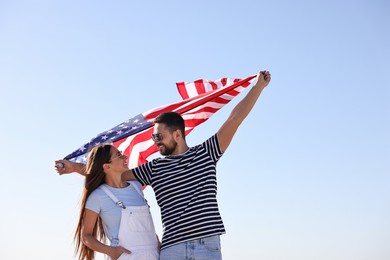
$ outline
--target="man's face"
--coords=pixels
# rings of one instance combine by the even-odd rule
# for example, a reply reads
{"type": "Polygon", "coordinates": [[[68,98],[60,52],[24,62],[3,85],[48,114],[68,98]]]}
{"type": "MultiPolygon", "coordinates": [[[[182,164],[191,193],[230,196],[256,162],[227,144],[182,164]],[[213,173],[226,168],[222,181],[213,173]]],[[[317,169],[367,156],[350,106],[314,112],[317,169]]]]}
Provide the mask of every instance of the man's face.
{"type": "Polygon", "coordinates": [[[159,149],[160,154],[164,156],[171,155],[173,154],[177,147],[177,143],[175,139],[173,134],[175,131],[174,132],[170,132],[169,128],[167,128],[165,124],[160,123],[156,123],[154,126],[154,130],[152,135],[152,139],[159,149]]]}

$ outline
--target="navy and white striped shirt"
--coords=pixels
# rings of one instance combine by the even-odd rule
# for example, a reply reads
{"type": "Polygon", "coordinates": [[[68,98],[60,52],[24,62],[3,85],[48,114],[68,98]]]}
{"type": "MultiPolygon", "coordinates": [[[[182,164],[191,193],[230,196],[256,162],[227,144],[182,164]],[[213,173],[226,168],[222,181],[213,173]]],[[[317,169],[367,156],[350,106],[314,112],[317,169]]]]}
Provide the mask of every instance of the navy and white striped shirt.
{"type": "Polygon", "coordinates": [[[185,153],[178,155],[155,159],[132,170],[137,179],[144,185],[151,185],[154,190],[157,202],[160,207],[163,227],[164,231],[162,241],[161,249],[180,243],[192,240],[225,233],[225,229],[219,211],[216,197],[217,193],[216,164],[223,153],[220,148],[217,136],[217,133],[203,143],[194,147],[189,148],[185,153]]]}

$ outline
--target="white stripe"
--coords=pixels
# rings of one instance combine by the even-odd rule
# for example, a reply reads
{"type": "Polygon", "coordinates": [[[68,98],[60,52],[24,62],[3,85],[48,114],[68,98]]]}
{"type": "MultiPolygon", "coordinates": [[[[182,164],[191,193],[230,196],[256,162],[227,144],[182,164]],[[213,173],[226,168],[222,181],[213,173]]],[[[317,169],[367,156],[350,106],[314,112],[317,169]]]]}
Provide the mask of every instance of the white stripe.
{"type": "Polygon", "coordinates": [[[213,90],[213,88],[211,84],[210,85],[210,81],[204,80],[203,82],[205,90],[205,92],[208,92],[213,90]]]}
{"type": "Polygon", "coordinates": [[[206,112],[202,112],[204,113],[189,114],[185,114],[181,116],[185,119],[184,120],[200,119],[209,118],[213,115],[213,113],[207,112],[206,112]]]}
{"type": "Polygon", "coordinates": [[[198,95],[198,93],[196,89],[195,85],[192,81],[192,83],[185,83],[186,90],[188,95],[190,98],[198,95]]]}

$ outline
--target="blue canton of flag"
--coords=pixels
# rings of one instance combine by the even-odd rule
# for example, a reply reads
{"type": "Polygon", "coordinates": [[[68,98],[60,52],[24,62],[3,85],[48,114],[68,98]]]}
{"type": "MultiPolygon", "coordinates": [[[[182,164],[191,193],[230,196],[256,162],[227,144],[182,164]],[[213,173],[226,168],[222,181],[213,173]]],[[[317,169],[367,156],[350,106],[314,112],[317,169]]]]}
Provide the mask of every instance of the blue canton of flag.
{"type": "Polygon", "coordinates": [[[100,134],[93,138],[87,143],[82,146],[78,149],[64,158],[64,159],[69,160],[73,162],[86,163],[89,151],[94,147],[106,143],[112,143],[118,140],[122,139],[140,132],[151,127],[153,123],[146,121],[143,115],[140,114],[118,125],[111,129],[100,134]]]}

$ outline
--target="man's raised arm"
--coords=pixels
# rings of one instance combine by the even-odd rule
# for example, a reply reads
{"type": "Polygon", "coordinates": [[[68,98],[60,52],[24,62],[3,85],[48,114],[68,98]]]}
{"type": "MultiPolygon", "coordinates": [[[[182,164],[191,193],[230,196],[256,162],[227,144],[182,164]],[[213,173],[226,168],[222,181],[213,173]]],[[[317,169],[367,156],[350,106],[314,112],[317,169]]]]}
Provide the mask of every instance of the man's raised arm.
{"type": "Polygon", "coordinates": [[[258,73],[256,84],[250,89],[250,90],[247,94],[235,107],[228,118],[217,132],[221,150],[225,152],[238,128],[243,121],[252,109],[259,97],[264,88],[268,85],[271,79],[271,74],[267,71],[262,71],[258,73]]]}

